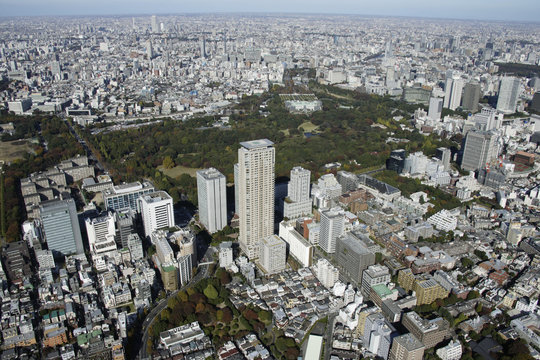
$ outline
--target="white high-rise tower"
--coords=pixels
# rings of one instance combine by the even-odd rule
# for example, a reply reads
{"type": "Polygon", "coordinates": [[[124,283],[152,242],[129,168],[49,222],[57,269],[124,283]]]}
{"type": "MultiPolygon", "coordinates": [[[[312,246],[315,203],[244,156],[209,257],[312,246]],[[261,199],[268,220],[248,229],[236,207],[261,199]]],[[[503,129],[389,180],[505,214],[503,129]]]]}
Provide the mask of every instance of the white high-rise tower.
{"type": "Polygon", "coordinates": [[[198,194],[199,216],[200,222],[205,226],[210,234],[223,229],[227,224],[226,184],[225,176],[217,170],[212,168],[197,171],[197,186],[198,194]]]}
{"type": "Polygon", "coordinates": [[[157,191],[152,193],[146,194],[138,198],[139,207],[141,211],[144,228],[145,236],[149,236],[156,230],[175,226],[173,207],[173,201],[170,195],[164,191],[157,191]]]}
{"type": "Polygon", "coordinates": [[[498,99],[497,104],[497,110],[506,113],[514,113],[516,110],[517,103],[519,92],[519,88],[520,82],[518,78],[512,77],[503,77],[500,84],[498,99]]]}
{"type": "Polygon", "coordinates": [[[302,168],[303,167],[296,167],[291,170],[290,179],[288,186],[288,194],[284,204],[284,218],[293,219],[305,215],[311,214],[312,206],[310,196],[310,171],[302,168]]]}
{"type": "Polygon", "coordinates": [[[444,103],[444,107],[452,110],[456,110],[460,106],[461,102],[463,88],[465,83],[464,80],[457,76],[453,76],[452,78],[447,78],[446,82],[444,103]]]}
{"type": "Polygon", "coordinates": [[[238,151],[238,198],[239,207],[238,211],[240,226],[239,243],[242,250],[250,260],[258,258],[259,254],[259,242],[274,233],[274,212],[275,150],[271,141],[266,139],[241,142],[241,147],[238,151]]]}

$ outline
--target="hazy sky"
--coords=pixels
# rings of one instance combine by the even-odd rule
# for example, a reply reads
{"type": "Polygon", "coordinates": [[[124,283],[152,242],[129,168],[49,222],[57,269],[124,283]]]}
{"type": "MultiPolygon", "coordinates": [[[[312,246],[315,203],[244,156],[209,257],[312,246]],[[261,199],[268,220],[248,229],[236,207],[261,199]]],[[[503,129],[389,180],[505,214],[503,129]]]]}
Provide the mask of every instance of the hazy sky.
{"type": "Polygon", "coordinates": [[[531,21],[540,21],[540,0],[192,0],[188,1],[182,0],[0,0],[0,16],[73,15],[169,14],[223,12],[267,12],[290,13],[353,14],[426,17],[464,19],[531,21]]]}

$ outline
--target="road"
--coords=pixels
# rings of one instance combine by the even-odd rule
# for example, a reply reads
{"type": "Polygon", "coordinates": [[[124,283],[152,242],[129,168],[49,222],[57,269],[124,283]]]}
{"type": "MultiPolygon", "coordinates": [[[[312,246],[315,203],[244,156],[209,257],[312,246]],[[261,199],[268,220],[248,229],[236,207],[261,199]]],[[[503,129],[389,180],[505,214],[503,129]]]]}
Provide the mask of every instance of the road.
{"type": "Polygon", "coordinates": [[[325,335],[324,333],[325,341],[324,358],[325,360],[329,360],[332,351],[332,347],[333,331],[335,319],[337,317],[337,313],[330,313],[328,316],[328,320],[325,335]]]}
{"type": "MultiPolygon", "coordinates": [[[[166,307],[169,299],[177,295],[181,291],[200,281],[208,276],[208,271],[209,267],[212,262],[204,262],[199,265],[197,274],[183,287],[173,292],[168,296],[160,301],[151,311],[146,317],[143,322],[141,330],[143,334],[139,346],[140,346],[138,358],[139,360],[151,359],[147,353],[147,344],[149,336],[149,328],[155,319],[166,307]]],[[[204,258],[208,256],[212,259],[214,253],[212,248],[209,248],[204,258]]]]}
{"type": "Polygon", "coordinates": [[[93,160],[94,164],[95,167],[102,172],[106,172],[105,168],[104,167],[97,159],[92,153],[91,151],[84,140],[77,133],[69,121],[64,117],[64,121],[65,121],[70,131],[75,138],[81,145],[84,149],[89,159],[93,160]]]}

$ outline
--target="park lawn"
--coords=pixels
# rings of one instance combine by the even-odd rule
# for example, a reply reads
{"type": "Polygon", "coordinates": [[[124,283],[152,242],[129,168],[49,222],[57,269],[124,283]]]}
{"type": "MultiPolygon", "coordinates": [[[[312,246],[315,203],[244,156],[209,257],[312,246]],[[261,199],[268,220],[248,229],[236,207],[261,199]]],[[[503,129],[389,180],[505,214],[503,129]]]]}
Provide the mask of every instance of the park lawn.
{"type": "Polygon", "coordinates": [[[198,168],[190,168],[179,165],[170,169],[166,169],[162,166],[159,166],[158,169],[159,170],[166,175],[170,177],[175,179],[179,177],[183,174],[187,174],[193,177],[196,177],[196,172],[202,169],[198,168]]]}
{"type": "Polygon", "coordinates": [[[26,140],[15,140],[13,141],[0,141],[0,160],[6,162],[10,162],[19,159],[23,158],[24,154],[32,151],[31,147],[26,140]]]}
{"type": "Polygon", "coordinates": [[[298,128],[299,130],[300,128],[304,129],[305,132],[312,132],[318,130],[319,126],[316,125],[309,121],[301,124],[298,128]]]}

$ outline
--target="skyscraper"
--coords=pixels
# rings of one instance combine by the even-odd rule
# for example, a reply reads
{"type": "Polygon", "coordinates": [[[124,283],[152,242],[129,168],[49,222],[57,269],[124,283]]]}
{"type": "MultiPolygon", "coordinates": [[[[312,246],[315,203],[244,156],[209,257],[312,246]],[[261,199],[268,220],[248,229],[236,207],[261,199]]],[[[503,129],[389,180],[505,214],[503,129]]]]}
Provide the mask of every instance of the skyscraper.
{"type": "Polygon", "coordinates": [[[200,46],[201,57],[204,58],[206,57],[206,41],[204,37],[201,39],[200,46]]]}
{"type": "Polygon", "coordinates": [[[67,199],[65,200],[54,200],[43,202],[40,206],[40,216],[45,237],[49,250],[62,255],[78,254],[82,254],[84,251],[80,229],[76,211],[75,203],[73,199],[67,199]]]}
{"type": "Polygon", "coordinates": [[[336,239],[343,233],[344,229],[344,224],[345,220],[344,216],[344,212],[341,208],[337,207],[321,212],[320,231],[320,235],[319,244],[322,249],[326,252],[330,254],[335,253],[336,249],[336,239]]]}
{"type": "Polygon", "coordinates": [[[446,82],[444,103],[444,107],[448,108],[452,110],[456,110],[460,106],[461,102],[462,92],[464,84],[464,80],[456,76],[451,77],[453,78],[447,78],[446,82]]]}
{"type": "Polygon", "coordinates": [[[310,196],[310,171],[302,168],[303,167],[294,167],[290,173],[290,180],[288,186],[288,195],[284,204],[284,217],[291,219],[310,214],[312,207],[310,196]]]}
{"type": "Polygon", "coordinates": [[[169,194],[163,191],[155,192],[143,195],[138,200],[141,211],[144,228],[145,236],[150,236],[154,230],[171,227],[175,226],[173,208],[173,201],[169,194]]]}
{"type": "Polygon", "coordinates": [[[483,167],[498,156],[498,148],[496,139],[496,135],[491,132],[479,131],[469,131],[466,138],[463,153],[461,165],[462,169],[467,170],[476,170],[483,167]]]}
{"type": "Polygon", "coordinates": [[[152,33],[159,33],[159,28],[156,15],[152,15],[151,19],[151,23],[152,33]]]}
{"type": "Polygon", "coordinates": [[[274,233],[274,182],[275,150],[271,141],[266,139],[241,142],[241,147],[238,151],[238,199],[239,207],[238,211],[240,226],[239,243],[242,250],[250,260],[258,258],[259,254],[259,242],[274,233]]]}
{"type": "Polygon", "coordinates": [[[517,102],[519,94],[519,88],[520,82],[518,78],[505,76],[501,79],[497,104],[497,110],[506,113],[514,113],[516,110],[517,102]]]}
{"type": "Polygon", "coordinates": [[[441,119],[441,116],[443,104],[443,99],[441,98],[435,97],[431,97],[430,100],[428,112],[428,117],[433,120],[437,120],[437,121],[441,119]]]}
{"type": "Polygon", "coordinates": [[[462,102],[462,108],[466,111],[477,112],[480,98],[480,84],[474,82],[470,82],[465,85],[463,93],[462,102]]]}
{"type": "Polygon", "coordinates": [[[226,183],[225,176],[217,170],[212,168],[197,171],[197,185],[199,212],[199,220],[206,228],[208,232],[213,233],[222,229],[227,225],[226,183]]]}

